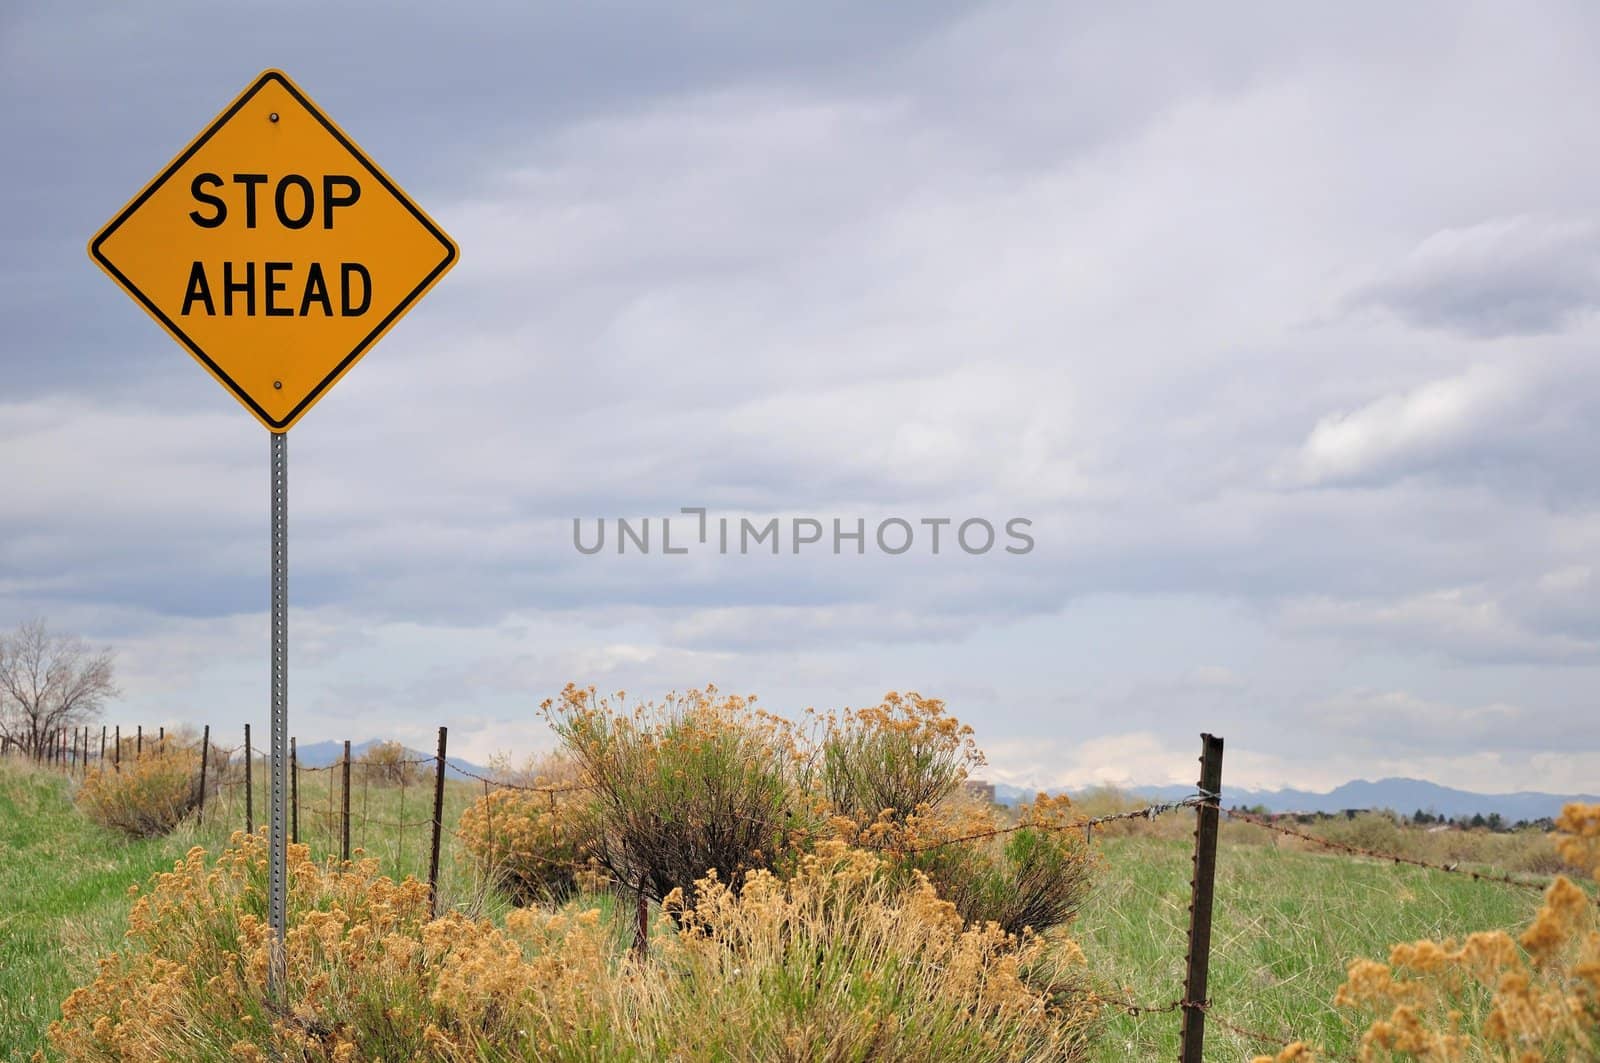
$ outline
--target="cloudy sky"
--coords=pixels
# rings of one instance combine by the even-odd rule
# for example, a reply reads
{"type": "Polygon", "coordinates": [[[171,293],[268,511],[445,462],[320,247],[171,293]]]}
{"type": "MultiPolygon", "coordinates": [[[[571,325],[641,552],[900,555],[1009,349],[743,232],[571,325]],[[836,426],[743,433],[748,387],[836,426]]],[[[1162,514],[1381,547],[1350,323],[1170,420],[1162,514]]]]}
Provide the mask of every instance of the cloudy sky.
{"type": "Polygon", "coordinates": [[[284,68],[458,241],[462,262],[291,434],[291,730],[304,740],[393,736],[424,746],[440,722],[466,758],[549,744],[534,707],[569,681],[647,696],[712,682],[785,711],[869,704],[891,688],[940,696],[979,733],[992,778],[1024,784],[1193,781],[1200,730],[1226,736],[1230,783],[1327,787],[1349,778],[1407,774],[1474,789],[1595,790],[1600,779],[1600,366],[1600,124],[1599,17],[1586,5],[1412,5],[788,4],[417,5],[48,4],[12,1],[0,9],[1,268],[0,627],[36,616],[116,648],[123,689],[109,722],[267,724],[267,433],[86,258],[85,241],[262,68],[284,68]],[[786,527],[782,552],[579,553],[572,522],[673,517],[674,542],[694,540],[681,507],[786,527]],[[795,518],[876,524],[894,516],[922,536],[906,554],[789,547],[795,518]],[[1030,519],[1031,552],[929,550],[922,519],[1030,519]]]}

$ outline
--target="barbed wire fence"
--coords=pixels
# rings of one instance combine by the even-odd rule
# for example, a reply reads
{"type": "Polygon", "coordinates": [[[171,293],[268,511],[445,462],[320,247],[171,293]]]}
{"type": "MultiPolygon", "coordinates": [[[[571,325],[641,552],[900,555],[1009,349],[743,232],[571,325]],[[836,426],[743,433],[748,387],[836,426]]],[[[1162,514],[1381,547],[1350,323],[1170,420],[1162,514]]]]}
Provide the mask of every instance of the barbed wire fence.
{"type": "MultiPolygon", "coordinates": [[[[1006,837],[1021,831],[1079,832],[1088,846],[1102,827],[1192,811],[1196,818],[1185,985],[1174,997],[1152,1003],[1100,990],[1089,991],[1086,999],[1097,1008],[1133,1016],[1179,1014],[1183,1021],[1179,1063],[1199,1062],[1206,1022],[1263,1048],[1283,1047],[1294,1037],[1237,1023],[1220,1014],[1205,992],[1215,880],[1215,851],[1220,817],[1302,842],[1328,853],[1457,876],[1483,884],[1543,892],[1555,878],[1521,875],[1457,863],[1448,864],[1328,838],[1285,822],[1298,814],[1272,815],[1222,807],[1221,740],[1204,735],[1201,780],[1189,795],[1120,811],[1057,822],[1026,821],[922,842],[881,844],[878,848],[898,856],[913,856],[941,848],[1006,837]]],[[[301,811],[313,819],[326,857],[347,861],[366,852],[375,832],[394,841],[396,866],[404,866],[407,836],[428,829],[427,883],[434,912],[438,907],[441,846],[447,835],[458,851],[473,842],[458,828],[444,825],[446,782],[451,779],[481,787],[484,798],[499,790],[547,795],[553,807],[561,795],[596,791],[598,785],[585,783],[548,784],[519,782],[447,757],[447,727],[439,727],[436,754],[373,757],[371,746],[357,759],[348,740],[331,764],[302,764],[295,738],[290,743],[290,841],[302,844],[301,811]],[[374,779],[399,792],[396,818],[372,814],[371,790],[374,779]],[[326,775],[326,808],[302,802],[301,778],[326,775]],[[408,791],[431,781],[431,815],[407,816],[408,791]],[[354,769],[358,767],[361,796],[353,802],[354,769]]],[[[140,724],[125,738],[120,725],[61,729],[30,748],[7,736],[0,736],[0,756],[21,757],[81,779],[93,771],[123,772],[170,748],[164,726],[148,740],[140,724]]],[[[266,772],[253,769],[266,754],[253,745],[247,724],[240,745],[224,746],[213,741],[207,725],[199,739],[198,813],[204,821],[207,794],[214,795],[211,816],[232,819],[255,832],[253,789],[266,785],[266,772]]],[[[493,804],[487,801],[489,852],[483,855],[473,909],[481,910],[502,858],[494,849],[493,804]]],[[[542,862],[576,872],[600,873],[597,862],[550,859],[542,862]]],[[[799,840],[807,840],[789,824],[763,823],[764,827],[786,829],[799,840]]],[[[1354,1059],[1322,1051],[1320,1059],[1354,1059]]],[[[640,905],[641,934],[648,905],[640,905]]]]}

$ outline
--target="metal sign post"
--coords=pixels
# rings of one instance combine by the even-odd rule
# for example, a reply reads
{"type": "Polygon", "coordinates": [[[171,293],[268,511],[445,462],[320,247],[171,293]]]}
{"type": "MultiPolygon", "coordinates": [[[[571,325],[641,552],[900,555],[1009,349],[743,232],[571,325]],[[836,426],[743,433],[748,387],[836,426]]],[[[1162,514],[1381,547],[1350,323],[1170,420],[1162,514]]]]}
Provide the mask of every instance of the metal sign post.
{"type": "Polygon", "coordinates": [[[89,256],[271,432],[271,707],[269,797],[269,987],[271,998],[282,1003],[286,981],[285,935],[287,894],[285,796],[289,786],[287,729],[287,433],[459,259],[456,244],[284,73],[267,69],[220,113],[90,241],[89,256]]]}
{"type": "Polygon", "coordinates": [[[269,923],[271,930],[268,981],[269,998],[280,1000],[286,980],[285,934],[286,930],[286,848],[285,798],[288,771],[287,744],[287,433],[270,434],[271,528],[271,651],[271,708],[269,870],[269,923]]]}

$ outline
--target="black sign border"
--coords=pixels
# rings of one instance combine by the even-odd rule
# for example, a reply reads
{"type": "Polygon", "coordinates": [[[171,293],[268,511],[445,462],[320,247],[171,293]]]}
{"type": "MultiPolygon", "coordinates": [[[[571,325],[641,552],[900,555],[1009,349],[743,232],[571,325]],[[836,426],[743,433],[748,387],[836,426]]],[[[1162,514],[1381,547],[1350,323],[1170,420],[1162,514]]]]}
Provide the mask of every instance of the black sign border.
{"type": "Polygon", "coordinates": [[[457,246],[336,126],[279,71],[265,72],[97,235],[90,246],[90,255],[175,336],[262,421],[278,432],[285,431],[424,293],[458,256],[457,246]],[[330,133],[445,249],[445,257],[368,333],[306,397],[281,419],[273,418],[190,337],[104,254],[101,246],[265,86],[276,81],[330,133]]]}

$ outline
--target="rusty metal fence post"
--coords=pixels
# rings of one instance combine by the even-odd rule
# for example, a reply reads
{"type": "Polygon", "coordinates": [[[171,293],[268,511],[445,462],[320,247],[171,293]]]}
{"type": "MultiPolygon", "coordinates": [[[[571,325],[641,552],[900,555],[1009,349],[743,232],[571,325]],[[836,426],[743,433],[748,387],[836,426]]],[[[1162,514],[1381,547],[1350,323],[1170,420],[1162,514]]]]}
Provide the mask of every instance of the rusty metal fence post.
{"type": "Polygon", "coordinates": [[[1222,777],[1223,738],[1202,733],[1201,771],[1198,787],[1203,801],[1197,806],[1189,933],[1182,1015],[1179,1063],[1203,1063],[1204,1025],[1208,1005],[1207,988],[1222,777]]]}
{"type": "Polygon", "coordinates": [[[252,765],[252,756],[250,726],[247,722],[244,726],[244,778],[246,821],[247,834],[253,834],[254,826],[253,816],[252,765]]]}
{"type": "Polygon", "coordinates": [[[435,785],[429,870],[430,916],[436,916],[437,912],[438,888],[437,889],[442,828],[447,739],[447,727],[440,725],[438,732],[435,785]]]}
{"type": "Polygon", "coordinates": [[[206,791],[207,787],[207,774],[209,755],[209,723],[203,729],[199,786],[197,824],[203,824],[206,791]]]}
{"type": "Polygon", "coordinates": [[[351,847],[350,828],[351,822],[350,803],[351,763],[351,743],[347,738],[343,746],[342,783],[342,832],[341,859],[347,862],[351,859],[351,847]]]}

